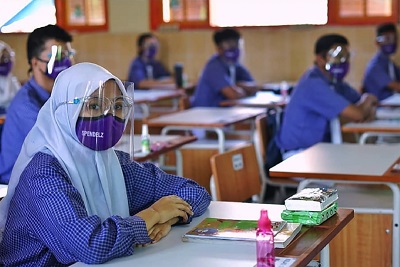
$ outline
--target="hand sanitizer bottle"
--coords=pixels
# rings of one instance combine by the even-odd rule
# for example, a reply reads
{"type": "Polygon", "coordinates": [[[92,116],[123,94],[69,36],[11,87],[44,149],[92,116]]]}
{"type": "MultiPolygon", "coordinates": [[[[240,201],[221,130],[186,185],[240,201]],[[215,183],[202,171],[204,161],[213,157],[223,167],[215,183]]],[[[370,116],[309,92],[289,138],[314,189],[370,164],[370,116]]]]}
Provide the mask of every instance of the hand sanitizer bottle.
{"type": "Polygon", "coordinates": [[[142,126],[141,143],[142,153],[149,153],[151,152],[150,147],[150,136],[148,132],[148,126],[147,124],[143,124],[142,126]]]}
{"type": "Polygon", "coordinates": [[[258,226],[256,234],[256,245],[257,263],[257,267],[275,267],[274,241],[274,235],[273,233],[270,219],[269,219],[267,210],[262,209],[261,212],[260,218],[258,221],[258,226]]]}

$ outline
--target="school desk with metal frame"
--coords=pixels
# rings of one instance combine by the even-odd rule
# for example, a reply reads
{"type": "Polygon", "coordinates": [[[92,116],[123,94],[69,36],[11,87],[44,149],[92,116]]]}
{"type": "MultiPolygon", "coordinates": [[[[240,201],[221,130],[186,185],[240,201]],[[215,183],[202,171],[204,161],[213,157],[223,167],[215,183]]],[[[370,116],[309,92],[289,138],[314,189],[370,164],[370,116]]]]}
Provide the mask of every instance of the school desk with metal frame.
{"type": "Polygon", "coordinates": [[[269,171],[271,177],[300,177],[307,178],[299,182],[298,191],[315,182],[317,183],[327,179],[331,182],[343,184],[377,184],[384,185],[390,188],[393,195],[393,205],[391,209],[371,208],[372,207],[358,208],[354,208],[356,213],[392,214],[393,218],[392,231],[392,266],[400,266],[400,232],[399,228],[400,222],[400,190],[398,184],[400,181],[400,172],[393,172],[395,165],[400,162],[400,145],[382,145],[368,144],[364,145],[354,144],[341,144],[319,143],[287,159],[273,167],[269,171]]]}
{"type": "MultiPolygon", "coordinates": [[[[206,217],[233,219],[241,219],[258,220],[261,209],[267,209],[271,220],[281,220],[280,215],[285,206],[281,205],[248,203],[212,201],[207,211],[201,216],[193,219],[190,224],[173,226],[170,233],[165,237],[155,244],[140,248],[136,248],[134,254],[130,256],[116,259],[109,262],[96,266],[116,266],[120,267],[143,266],[163,266],[167,267],[184,266],[198,267],[211,266],[249,267],[256,265],[256,247],[255,242],[243,244],[233,241],[226,241],[226,244],[217,243],[185,242],[182,241],[182,236],[206,217]]],[[[290,242],[286,248],[280,249],[275,249],[276,256],[297,258],[292,267],[305,267],[321,250],[325,246],[354,218],[354,211],[351,209],[343,209],[339,208],[337,214],[318,226],[308,227],[303,225],[300,233],[290,242]]],[[[88,266],[82,263],[75,263],[72,267],[88,266]]]]}

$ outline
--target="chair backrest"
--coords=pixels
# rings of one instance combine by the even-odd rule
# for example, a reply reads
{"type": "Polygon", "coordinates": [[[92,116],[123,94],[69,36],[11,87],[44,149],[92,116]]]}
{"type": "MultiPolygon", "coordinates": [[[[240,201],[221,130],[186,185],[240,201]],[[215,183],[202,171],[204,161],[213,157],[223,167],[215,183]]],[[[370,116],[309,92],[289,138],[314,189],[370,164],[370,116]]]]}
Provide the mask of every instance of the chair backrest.
{"type": "Polygon", "coordinates": [[[259,195],[261,188],[260,176],[258,163],[254,146],[254,144],[250,143],[248,144],[235,147],[228,151],[212,156],[210,160],[211,164],[212,173],[215,183],[216,199],[220,201],[235,201],[239,202],[244,201],[253,197],[253,195],[259,195]]]}

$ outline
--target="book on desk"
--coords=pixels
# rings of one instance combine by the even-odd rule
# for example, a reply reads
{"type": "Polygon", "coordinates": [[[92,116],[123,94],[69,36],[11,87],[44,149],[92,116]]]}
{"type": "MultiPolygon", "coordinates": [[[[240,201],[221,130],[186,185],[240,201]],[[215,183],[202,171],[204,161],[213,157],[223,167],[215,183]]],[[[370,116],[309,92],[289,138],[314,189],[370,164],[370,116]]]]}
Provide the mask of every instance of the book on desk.
{"type": "Polygon", "coordinates": [[[284,203],[287,210],[298,211],[321,211],[325,209],[338,199],[337,189],[331,188],[304,188],[304,189],[290,197],[286,199],[284,203]]]}
{"type": "MultiPolygon", "coordinates": [[[[217,242],[236,241],[244,243],[255,243],[256,239],[257,224],[257,220],[237,220],[213,218],[206,218],[183,236],[181,241],[188,242],[217,242]]],[[[283,248],[287,246],[301,230],[301,223],[288,223],[285,221],[272,221],[274,236],[275,248],[283,248]]]]}

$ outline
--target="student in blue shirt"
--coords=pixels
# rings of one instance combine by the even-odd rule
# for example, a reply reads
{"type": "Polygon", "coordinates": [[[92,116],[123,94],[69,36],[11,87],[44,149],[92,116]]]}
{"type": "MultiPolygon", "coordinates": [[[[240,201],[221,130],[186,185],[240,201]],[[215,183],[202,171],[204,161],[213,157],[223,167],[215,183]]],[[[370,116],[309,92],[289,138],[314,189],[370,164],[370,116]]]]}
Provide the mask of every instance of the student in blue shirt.
{"type": "Polygon", "coordinates": [[[396,52],[397,48],[398,38],[396,25],[392,23],[385,23],[378,26],[376,32],[376,43],[378,47],[378,51],[368,63],[365,72],[363,82],[363,90],[375,95],[380,101],[392,95],[396,92],[400,92],[400,69],[391,58],[396,52]]]}
{"type": "Polygon", "coordinates": [[[213,40],[216,46],[217,53],[210,58],[203,70],[195,90],[193,98],[191,100],[191,105],[195,107],[218,107],[221,101],[229,99],[236,99],[255,94],[258,89],[253,78],[248,70],[239,62],[240,52],[240,46],[241,36],[239,32],[234,29],[229,28],[225,28],[216,31],[213,36],[213,40]]]}
{"type": "Polygon", "coordinates": [[[168,234],[172,225],[179,223],[189,223],[193,217],[203,214],[209,205],[211,198],[205,189],[192,180],[165,173],[152,163],[138,163],[132,160],[129,154],[114,150],[113,146],[119,141],[128,122],[133,103],[120,80],[102,67],[91,63],[78,63],[60,74],[57,78],[50,98],[39,112],[37,121],[25,140],[20,154],[13,170],[7,195],[0,203],[0,228],[3,232],[3,238],[0,244],[0,265],[9,266],[67,266],[79,261],[88,264],[103,263],[115,258],[127,256],[133,254],[136,246],[143,246],[155,243],[168,234]]]}
{"type": "Polygon", "coordinates": [[[138,37],[137,42],[137,55],[131,63],[129,69],[128,80],[134,83],[136,89],[152,88],[173,84],[174,84],[171,74],[164,66],[160,61],[156,59],[156,56],[160,46],[157,38],[151,33],[143,33],[138,37]]]}
{"type": "Polygon", "coordinates": [[[376,108],[377,100],[373,95],[367,94],[361,95],[343,80],[349,69],[349,56],[348,43],[347,39],[343,36],[335,34],[329,34],[323,36],[318,39],[315,45],[315,57],[314,66],[305,72],[299,80],[291,96],[290,102],[286,107],[284,112],[283,121],[276,137],[276,142],[279,148],[284,152],[283,159],[301,150],[309,147],[319,142],[331,142],[330,121],[340,116],[352,121],[361,121],[370,120],[374,118],[376,108]]]}
{"type": "Polygon", "coordinates": [[[28,37],[27,44],[27,52],[29,67],[28,73],[32,74],[31,78],[23,85],[13,99],[7,111],[7,116],[5,121],[1,138],[0,165],[0,183],[7,184],[13,167],[22,146],[23,141],[35,122],[38,113],[40,109],[49,97],[54,83],[55,77],[62,71],[72,65],[73,61],[72,55],[73,51],[70,44],[72,41],[72,36],[63,29],[56,25],[48,25],[43,27],[35,29],[28,37]]]}

